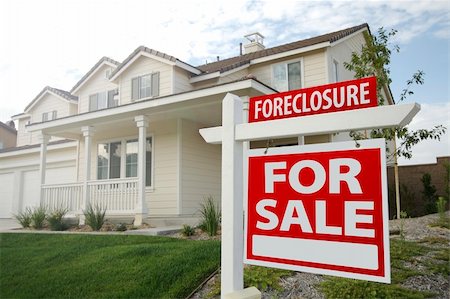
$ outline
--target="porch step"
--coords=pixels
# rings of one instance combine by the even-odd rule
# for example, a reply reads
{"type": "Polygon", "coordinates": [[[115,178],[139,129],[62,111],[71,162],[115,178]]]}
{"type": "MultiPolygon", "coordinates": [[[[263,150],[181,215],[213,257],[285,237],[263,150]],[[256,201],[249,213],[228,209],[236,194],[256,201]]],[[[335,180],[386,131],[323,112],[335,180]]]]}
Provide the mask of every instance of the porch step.
{"type": "Polygon", "coordinates": [[[159,227],[142,229],[134,230],[127,231],[126,233],[130,235],[148,235],[155,236],[166,235],[179,232],[182,228],[182,226],[166,226],[164,227],[159,227]]]}

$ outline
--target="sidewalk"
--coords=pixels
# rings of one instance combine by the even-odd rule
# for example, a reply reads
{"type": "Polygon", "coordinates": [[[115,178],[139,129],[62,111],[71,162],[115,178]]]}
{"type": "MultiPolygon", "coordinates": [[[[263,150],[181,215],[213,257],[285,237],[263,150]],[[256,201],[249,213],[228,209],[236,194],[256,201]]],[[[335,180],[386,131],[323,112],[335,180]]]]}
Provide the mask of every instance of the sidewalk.
{"type": "Polygon", "coordinates": [[[67,234],[84,234],[109,235],[113,234],[118,235],[124,235],[122,234],[131,235],[137,235],[158,236],[171,234],[180,231],[182,227],[180,226],[170,226],[153,228],[149,228],[132,230],[128,230],[124,232],[109,231],[107,232],[84,232],[62,231],[36,230],[20,230],[21,226],[15,219],[0,218],[0,232],[15,233],[34,233],[67,234]]]}

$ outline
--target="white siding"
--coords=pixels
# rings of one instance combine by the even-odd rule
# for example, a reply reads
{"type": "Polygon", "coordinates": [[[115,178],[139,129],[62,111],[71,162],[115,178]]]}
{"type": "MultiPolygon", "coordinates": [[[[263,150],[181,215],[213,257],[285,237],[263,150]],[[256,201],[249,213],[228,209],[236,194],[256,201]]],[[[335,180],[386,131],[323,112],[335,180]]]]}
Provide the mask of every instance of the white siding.
{"type": "Polygon", "coordinates": [[[310,53],[304,56],[303,60],[304,66],[303,64],[304,76],[304,87],[308,87],[326,84],[327,83],[326,62],[325,50],[319,50],[310,53]]]}
{"type": "Polygon", "coordinates": [[[218,82],[219,84],[226,83],[234,81],[239,80],[248,75],[248,69],[244,69],[236,72],[233,72],[226,76],[220,78],[218,82]]]}
{"type": "Polygon", "coordinates": [[[181,179],[181,192],[182,200],[181,202],[182,214],[187,215],[198,214],[200,205],[207,196],[213,196],[216,201],[220,203],[221,181],[221,146],[207,144],[199,134],[198,129],[203,127],[199,124],[188,121],[182,120],[181,163],[182,168],[181,179]]]}
{"type": "Polygon", "coordinates": [[[0,187],[1,185],[0,192],[0,218],[9,218],[12,216],[13,210],[12,205],[13,195],[14,177],[14,173],[10,172],[11,173],[0,173],[0,187]]]}
{"type": "Polygon", "coordinates": [[[121,74],[119,79],[120,91],[120,104],[126,104],[131,102],[131,82],[132,78],[156,72],[160,72],[160,85],[159,96],[163,96],[172,94],[173,71],[173,67],[169,65],[153,59],[147,57],[141,56],[126,70],[121,74]]]}
{"type": "Polygon", "coordinates": [[[17,146],[30,145],[31,143],[32,137],[31,133],[30,133],[26,130],[25,126],[30,120],[30,118],[23,118],[18,121],[17,136],[17,146]]]}
{"type": "Polygon", "coordinates": [[[93,75],[77,92],[76,94],[78,97],[79,104],[78,105],[78,113],[84,113],[89,111],[89,96],[96,93],[103,92],[115,89],[119,86],[109,81],[105,74],[107,70],[111,70],[113,68],[110,66],[105,64],[98,70],[93,75]]]}
{"type": "Polygon", "coordinates": [[[174,67],[174,80],[173,85],[174,83],[174,89],[173,93],[177,93],[189,91],[193,89],[193,88],[189,81],[190,77],[190,74],[186,71],[177,67],[174,67]]]}

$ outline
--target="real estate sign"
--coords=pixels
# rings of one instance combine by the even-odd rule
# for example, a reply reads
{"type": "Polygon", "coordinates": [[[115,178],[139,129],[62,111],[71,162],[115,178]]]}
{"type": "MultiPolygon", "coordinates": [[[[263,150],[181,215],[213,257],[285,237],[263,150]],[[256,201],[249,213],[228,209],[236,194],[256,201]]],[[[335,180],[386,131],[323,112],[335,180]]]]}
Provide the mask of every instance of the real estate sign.
{"type": "Polygon", "coordinates": [[[249,122],[255,122],[285,118],[318,114],[372,107],[377,107],[376,81],[376,77],[369,77],[360,79],[340,82],[274,94],[255,97],[251,98],[249,102],[249,122]]]}
{"type": "Polygon", "coordinates": [[[273,148],[268,151],[263,150],[249,150],[247,156],[247,192],[246,209],[244,262],[250,264],[347,277],[382,282],[390,282],[390,269],[385,149],[385,139],[360,141],[357,148],[355,142],[347,142],[273,148]]]}

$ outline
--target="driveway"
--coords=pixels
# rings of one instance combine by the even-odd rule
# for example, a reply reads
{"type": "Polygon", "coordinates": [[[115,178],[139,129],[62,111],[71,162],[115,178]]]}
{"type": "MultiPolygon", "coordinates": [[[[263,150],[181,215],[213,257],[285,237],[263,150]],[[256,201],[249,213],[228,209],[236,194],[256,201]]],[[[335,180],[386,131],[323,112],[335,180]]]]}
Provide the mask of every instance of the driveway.
{"type": "Polygon", "coordinates": [[[7,231],[21,227],[19,223],[14,219],[4,218],[0,218],[0,232],[7,231]]]}

